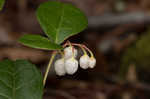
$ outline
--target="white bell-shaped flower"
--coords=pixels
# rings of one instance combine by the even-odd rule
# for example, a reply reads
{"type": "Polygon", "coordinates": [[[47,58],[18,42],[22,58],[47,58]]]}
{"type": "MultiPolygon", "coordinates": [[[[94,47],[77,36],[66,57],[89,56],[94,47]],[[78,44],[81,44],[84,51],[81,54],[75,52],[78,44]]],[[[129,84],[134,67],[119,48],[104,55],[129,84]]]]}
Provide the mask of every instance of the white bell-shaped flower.
{"type": "Polygon", "coordinates": [[[85,55],[81,56],[79,61],[80,63],[80,67],[84,69],[87,69],[89,66],[89,59],[90,59],[88,55],[87,54],[83,54],[85,55]]]}
{"type": "Polygon", "coordinates": [[[63,58],[56,60],[56,61],[54,65],[54,68],[57,75],[62,76],[66,74],[64,60],[64,58],[63,58]]]}
{"type": "Polygon", "coordinates": [[[65,67],[66,73],[70,74],[71,75],[75,73],[78,69],[78,61],[73,57],[71,58],[70,58],[66,60],[65,61],[65,67]]]}
{"type": "Polygon", "coordinates": [[[89,62],[89,68],[94,68],[96,64],[96,59],[94,57],[90,57],[89,62]]]}
{"type": "Polygon", "coordinates": [[[71,58],[73,56],[73,52],[74,54],[75,59],[77,56],[77,52],[78,54],[77,49],[74,48],[73,50],[71,46],[68,47],[67,46],[64,50],[64,58],[67,59],[71,58]]]}

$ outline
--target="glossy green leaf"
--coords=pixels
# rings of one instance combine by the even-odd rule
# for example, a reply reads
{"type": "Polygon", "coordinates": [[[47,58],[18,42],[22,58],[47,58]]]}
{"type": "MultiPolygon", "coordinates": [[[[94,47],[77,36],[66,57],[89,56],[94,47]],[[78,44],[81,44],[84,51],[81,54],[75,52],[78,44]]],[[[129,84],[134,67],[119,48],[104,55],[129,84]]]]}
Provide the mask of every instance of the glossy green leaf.
{"type": "Polygon", "coordinates": [[[0,0],[0,9],[1,11],[4,5],[5,1],[6,0],[0,0]]]}
{"type": "Polygon", "coordinates": [[[43,86],[41,73],[38,71],[34,65],[26,61],[22,60],[12,61],[7,60],[0,62],[0,99],[42,99],[43,91],[43,86]]]}
{"type": "Polygon", "coordinates": [[[87,20],[86,16],[77,8],[70,4],[67,4],[59,2],[54,1],[51,1],[41,4],[37,11],[37,17],[40,24],[44,31],[47,35],[53,41],[58,44],[62,43],[63,41],[69,37],[78,33],[82,31],[86,28],[88,23],[87,20]]]}
{"type": "Polygon", "coordinates": [[[31,35],[27,34],[25,35],[19,39],[19,42],[27,46],[34,48],[42,49],[49,50],[55,50],[63,48],[61,46],[51,42],[51,41],[44,37],[39,35],[33,35],[29,34],[31,35]]]}

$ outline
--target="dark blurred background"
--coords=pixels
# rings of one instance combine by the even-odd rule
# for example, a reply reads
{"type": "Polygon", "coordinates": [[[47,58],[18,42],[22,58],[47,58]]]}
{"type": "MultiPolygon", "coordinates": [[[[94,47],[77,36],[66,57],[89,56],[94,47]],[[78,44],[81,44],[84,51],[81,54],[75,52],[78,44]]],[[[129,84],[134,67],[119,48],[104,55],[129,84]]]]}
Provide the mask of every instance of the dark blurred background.
{"type": "MultiPolygon", "coordinates": [[[[149,69],[150,61],[150,49],[149,45],[150,39],[149,31],[150,17],[150,0],[61,0],[59,1],[71,3],[79,8],[85,13],[88,18],[89,22],[88,28],[83,32],[68,39],[72,42],[78,43],[82,43],[88,46],[93,52],[97,60],[97,64],[95,68],[86,70],[79,69],[77,73],[71,76],[67,75],[63,77],[57,77],[52,67],[49,75],[45,90],[44,99],[150,99],[150,94],[149,96],[150,88],[150,67],[149,69]]],[[[34,49],[26,47],[18,43],[18,38],[25,34],[38,34],[45,35],[36,19],[35,12],[38,6],[43,2],[47,1],[49,0],[6,0],[4,8],[0,13],[0,60],[9,59],[13,60],[20,59],[26,59],[37,65],[37,66],[41,71],[44,74],[46,66],[52,53],[48,51],[34,49]]]]}

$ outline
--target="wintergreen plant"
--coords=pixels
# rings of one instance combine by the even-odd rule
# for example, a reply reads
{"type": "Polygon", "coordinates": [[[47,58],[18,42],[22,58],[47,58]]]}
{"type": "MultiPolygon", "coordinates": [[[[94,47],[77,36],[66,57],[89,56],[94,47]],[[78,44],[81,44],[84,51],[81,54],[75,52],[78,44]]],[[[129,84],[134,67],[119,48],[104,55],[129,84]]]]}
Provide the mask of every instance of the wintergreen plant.
{"type": "Polygon", "coordinates": [[[38,49],[48,50],[53,51],[48,65],[43,79],[40,73],[37,69],[36,69],[34,65],[24,60],[12,61],[7,60],[0,63],[1,70],[0,71],[0,99],[6,99],[4,98],[13,99],[40,99],[42,98],[43,90],[44,85],[45,85],[48,74],[48,73],[56,55],[56,54],[60,54],[61,58],[55,61],[55,70],[57,75],[62,76],[66,74],[70,74],[71,75],[75,73],[78,69],[78,61],[76,58],[78,54],[78,52],[76,48],[75,47],[81,48],[84,53],[84,56],[90,57],[85,61],[84,63],[84,59],[81,55],[80,62],[81,67],[92,68],[96,65],[96,60],[92,52],[85,45],[81,44],[72,43],[68,41],[66,43],[65,40],[69,37],[79,33],[84,30],[87,26],[88,22],[86,17],[81,10],[72,5],[56,1],[47,1],[49,2],[42,3],[38,8],[36,12],[36,14],[38,21],[47,37],[46,37],[39,35],[27,34],[23,36],[18,41],[26,46],[38,49]]]}
{"type": "MultiPolygon", "coordinates": [[[[86,56],[88,56],[86,52],[87,50],[91,55],[92,58],[93,56],[93,55],[91,51],[86,47],[81,44],[74,44],[68,41],[69,42],[64,43],[65,40],[69,37],[79,33],[84,30],[87,26],[88,22],[86,16],[77,8],[70,4],[60,3],[62,2],[50,1],[52,2],[48,2],[41,4],[36,13],[37,17],[38,20],[47,37],[45,37],[38,35],[30,35],[28,34],[21,37],[19,41],[23,44],[30,47],[35,48],[43,49],[48,50],[53,50],[53,54],[52,55],[45,74],[43,82],[44,86],[46,81],[50,67],[53,62],[54,58],[57,53],[62,55],[62,58],[56,61],[55,65],[55,69],[56,73],[57,74],[61,76],[66,74],[73,74],[77,71],[78,67],[78,61],[76,60],[77,52],[77,51],[74,46],[77,46],[81,48],[84,52],[86,56]]],[[[87,59],[87,63],[84,65],[87,65],[87,69],[89,66],[88,67],[89,64],[87,59]]],[[[95,63],[92,65],[95,65],[96,61],[95,63]]]]}

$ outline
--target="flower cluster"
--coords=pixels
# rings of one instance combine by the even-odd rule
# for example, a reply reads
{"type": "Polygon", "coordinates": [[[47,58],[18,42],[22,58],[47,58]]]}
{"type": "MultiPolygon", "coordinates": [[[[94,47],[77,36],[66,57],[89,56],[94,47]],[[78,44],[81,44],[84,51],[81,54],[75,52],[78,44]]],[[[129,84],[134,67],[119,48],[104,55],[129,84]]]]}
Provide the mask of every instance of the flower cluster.
{"type": "Polygon", "coordinates": [[[93,54],[85,45],[77,44],[73,44],[69,43],[69,46],[66,47],[66,44],[64,49],[63,52],[60,52],[62,56],[63,57],[55,61],[55,65],[54,63],[56,73],[57,75],[62,76],[66,74],[70,74],[71,75],[75,73],[78,69],[78,63],[82,69],[94,68],[96,64],[96,60],[93,55],[93,54]],[[74,46],[78,46],[79,47],[83,50],[84,54],[84,55],[81,56],[79,60],[79,64],[77,59],[76,59],[78,54],[78,50],[75,48],[74,47],[74,46]],[[90,56],[88,55],[87,51],[89,52],[90,56]]]}

